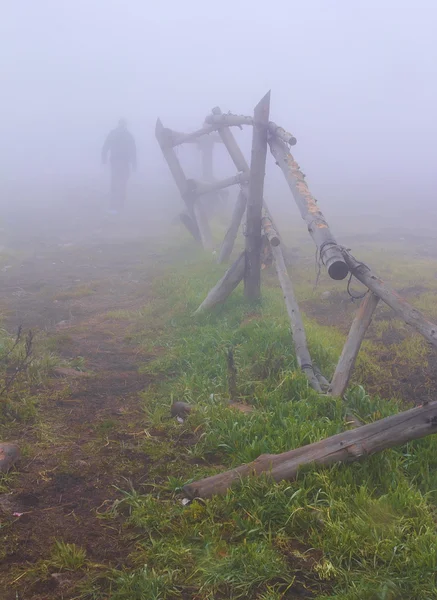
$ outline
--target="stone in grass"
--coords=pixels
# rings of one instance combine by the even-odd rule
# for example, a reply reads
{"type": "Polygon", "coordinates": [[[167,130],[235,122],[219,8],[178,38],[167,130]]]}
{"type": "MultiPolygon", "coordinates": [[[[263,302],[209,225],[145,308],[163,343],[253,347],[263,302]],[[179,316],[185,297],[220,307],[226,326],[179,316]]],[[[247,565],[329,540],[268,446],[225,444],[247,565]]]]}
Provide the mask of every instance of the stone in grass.
{"type": "Polygon", "coordinates": [[[326,291],[321,294],[321,299],[323,300],[327,300],[331,298],[332,294],[332,292],[328,291],[326,291]]]}
{"type": "Polygon", "coordinates": [[[10,443],[0,443],[0,473],[6,473],[13,466],[20,456],[20,452],[19,448],[16,444],[10,443]]]}
{"type": "Polygon", "coordinates": [[[187,403],[183,402],[174,402],[171,406],[170,412],[172,417],[178,417],[183,419],[187,417],[190,412],[191,412],[193,407],[187,403]]]}

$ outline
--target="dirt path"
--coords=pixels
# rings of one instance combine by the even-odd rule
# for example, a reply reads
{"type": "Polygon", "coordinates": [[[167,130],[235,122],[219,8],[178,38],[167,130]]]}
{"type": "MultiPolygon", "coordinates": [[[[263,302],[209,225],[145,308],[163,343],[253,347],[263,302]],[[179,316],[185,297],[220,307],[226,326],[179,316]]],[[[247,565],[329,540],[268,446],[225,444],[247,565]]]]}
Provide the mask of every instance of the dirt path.
{"type": "Polygon", "coordinates": [[[76,544],[86,550],[88,561],[115,568],[125,559],[131,548],[130,542],[121,536],[116,523],[98,518],[120,493],[116,488],[128,488],[130,480],[136,487],[147,480],[148,458],[136,441],[143,419],[139,392],[147,387],[147,377],[139,373],[138,367],[148,359],[129,339],[130,327],[128,322],[110,315],[113,310],[135,310],[146,304],[150,280],[157,261],[161,259],[144,242],[120,240],[77,246],[70,244],[49,248],[14,262],[3,271],[0,305],[10,332],[20,325],[44,332],[60,357],[80,363],[83,372],[72,369],[61,371],[38,391],[39,413],[36,424],[16,426],[14,435],[24,452],[12,482],[12,493],[0,493],[0,517],[3,535],[1,556],[0,595],[1,600],[69,598],[72,585],[81,575],[70,573],[54,577],[52,567],[44,572],[42,561],[49,560],[55,540],[76,544]]]}

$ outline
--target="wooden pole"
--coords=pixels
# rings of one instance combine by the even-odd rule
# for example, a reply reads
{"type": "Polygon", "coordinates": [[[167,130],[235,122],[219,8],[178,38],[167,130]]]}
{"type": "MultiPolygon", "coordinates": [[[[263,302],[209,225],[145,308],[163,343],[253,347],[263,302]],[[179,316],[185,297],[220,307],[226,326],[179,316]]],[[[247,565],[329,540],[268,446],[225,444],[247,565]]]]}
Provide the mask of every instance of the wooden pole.
{"type": "Polygon", "coordinates": [[[273,225],[270,217],[266,213],[262,218],[262,227],[265,234],[271,246],[275,247],[280,245],[281,241],[279,236],[276,230],[273,225]]]}
{"type": "Polygon", "coordinates": [[[372,292],[368,292],[364,298],[360,306],[354,319],[344,346],[332,380],[329,391],[329,395],[342,397],[346,390],[363,340],[366,332],[371,322],[373,314],[379,302],[379,297],[372,292]]]}
{"type": "Polygon", "coordinates": [[[343,432],[315,443],[311,444],[277,455],[262,455],[252,462],[222,473],[186,485],[183,489],[189,498],[208,498],[216,494],[224,494],[233,485],[245,477],[265,474],[274,481],[289,480],[295,479],[300,468],[305,465],[326,466],[341,462],[348,463],[379,452],[385,449],[402,445],[412,440],[421,438],[437,432],[437,402],[432,402],[357,428],[343,432]]]}
{"type": "Polygon", "coordinates": [[[246,194],[240,190],[234,208],[230,225],[225,235],[218,256],[218,263],[220,264],[229,260],[231,255],[237,234],[245,211],[246,210],[247,198],[246,194]]]}
{"type": "Polygon", "coordinates": [[[340,248],[330,231],[329,227],[322,213],[319,209],[314,198],[307,187],[303,173],[283,142],[277,138],[271,137],[269,143],[271,151],[279,167],[281,168],[303,218],[307,224],[308,230],[318,249],[321,260],[326,267],[331,278],[338,280],[344,279],[348,273],[348,268],[340,248]]]}
{"type": "MultiPolygon", "coordinates": [[[[205,119],[206,123],[218,126],[222,125],[231,126],[253,125],[254,119],[248,116],[229,114],[216,113],[214,112],[205,119]]],[[[275,123],[270,121],[267,126],[270,135],[274,136],[290,145],[294,145],[298,142],[295,137],[284,129],[275,123]]]]}
{"type": "MultiPolygon", "coordinates": [[[[249,172],[249,167],[243,154],[236,141],[234,136],[229,127],[224,126],[219,129],[218,133],[238,171],[245,172],[249,172]]],[[[218,106],[212,109],[213,115],[218,116],[222,115],[221,109],[218,106]]]]}
{"type": "Polygon", "coordinates": [[[200,243],[202,242],[198,226],[196,221],[192,219],[188,212],[184,212],[179,215],[180,220],[191,234],[196,241],[200,243]]]}
{"type": "Polygon", "coordinates": [[[295,352],[298,364],[301,370],[305,373],[312,388],[321,394],[322,390],[320,384],[316,375],[308,348],[303,322],[300,311],[294,292],[291,279],[287,271],[281,247],[279,246],[271,246],[272,251],[275,263],[275,267],[282,290],[290,322],[295,352]]]}
{"type": "Polygon", "coordinates": [[[218,181],[209,183],[203,181],[191,180],[189,181],[193,181],[194,188],[197,196],[202,195],[209,194],[234,185],[239,185],[248,182],[249,178],[249,173],[238,173],[237,175],[218,181]]]}
{"type": "Polygon", "coordinates": [[[192,196],[190,195],[187,180],[181,166],[178,158],[171,144],[171,130],[165,129],[160,119],[158,119],[155,128],[155,135],[174,180],[185,203],[190,214],[192,214],[192,196]]]}
{"type": "Polygon", "coordinates": [[[222,278],[210,291],[205,299],[197,309],[194,314],[199,314],[207,310],[224,301],[238,285],[244,277],[245,267],[245,252],[243,251],[237,259],[226,272],[222,278]]]}
{"type": "Polygon", "coordinates": [[[254,115],[251,161],[250,169],[249,192],[246,215],[246,267],[244,281],[245,297],[250,300],[257,300],[260,296],[261,248],[261,226],[265,170],[267,151],[267,126],[269,121],[270,99],[270,91],[261,100],[255,108],[254,115]]]}
{"type": "Polygon", "coordinates": [[[368,266],[363,263],[357,261],[347,250],[343,249],[343,255],[352,274],[362,283],[382,300],[399,315],[398,316],[424,336],[433,346],[437,348],[437,325],[427,320],[423,315],[396,292],[386,285],[384,281],[375,275],[368,266]]]}

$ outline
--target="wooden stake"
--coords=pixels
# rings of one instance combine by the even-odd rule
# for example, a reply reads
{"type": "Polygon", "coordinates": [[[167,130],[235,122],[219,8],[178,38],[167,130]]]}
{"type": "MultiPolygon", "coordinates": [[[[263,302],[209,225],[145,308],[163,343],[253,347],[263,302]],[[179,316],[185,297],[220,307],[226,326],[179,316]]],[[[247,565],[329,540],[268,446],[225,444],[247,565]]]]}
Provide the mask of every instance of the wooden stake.
{"type": "Polygon", "coordinates": [[[216,494],[225,494],[228,489],[245,477],[266,474],[272,481],[291,480],[296,477],[300,468],[305,465],[326,466],[336,463],[349,463],[374,454],[388,448],[402,445],[412,440],[421,438],[437,432],[437,402],[432,402],[357,428],[343,432],[315,443],[311,444],[277,455],[262,455],[252,462],[233,469],[184,486],[184,492],[191,498],[208,498],[216,494]]]}
{"type": "Polygon", "coordinates": [[[238,285],[244,277],[245,265],[245,252],[243,251],[237,259],[226,272],[220,281],[210,291],[205,299],[195,312],[195,315],[205,311],[224,301],[238,285]]]}
{"type": "Polygon", "coordinates": [[[351,273],[362,283],[382,300],[399,315],[398,316],[424,336],[433,346],[437,348],[437,325],[427,320],[423,315],[396,292],[386,285],[384,281],[375,275],[368,266],[363,263],[358,262],[348,251],[344,249],[343,254],[351,273]]]}
{"type": "Polygon", "coordinates": [[[197,242],[201,243],[201,238],[198,226],[197,227],[197,222],[192,219],[188,212],[184,212],[179,215],[181,221],[197,242]]]}
{"type": "Polygon", "coordinates": [[[298,165],[288,150],[284,142],[277,138],[271,136],[269,143],[271,151],[279,167],[281,168],[303,218],[307,224],[308,230],[318,249],[321,260],[326,267],[331,278],[338,280],[344,279],[348,273],[348,268],[340,248],[330,231],[329,227],[322,213],[319,209],[314,198],[311,194],[306,183],[305,178],[298,165]]]}
{"type": "Polygon", "coordinates": [[[235,366],[233,349],[229,347],[227,354],[227,364],[228,380],[228,384],[229,398],[231,403],[238,401],[237,382],[237,371],[235,366]]]}
{"type": "Polygon", "coordinates": [[[279,246],[271,246],[272,251],[275,263],[276,270],[282,290],[290,322],[295,351],[298,364],[307,377],[311,387],[321,394],[322,391],[320,384],[314,370],[310,354],[308,349],[304,327],[299,307],[294,292],[291,280],[287,271],[281,247],[279,246]]]}
{"type": "Polygon", "coordinates": [[[354,319],[344,346],[332,380],[329,391],[330,395],[342,397],[346,390],[363,340],[366,332],[371,322],[373,314],[379,302],[379,297],[372,292],[368,292],[364,298],[360,306],[354,319]]]}
{"type": "Polygon", "coordinates": [[[233,212],[230,225],[226,233],[219,252],[218,259],[218,264],[228,261],[231,255],[235,241],[246,208],[247,200],[247,195],[240,190],[233,212]]]}
{"type": "Polygon", "coordinates": [[[265,170],[267,150],[267,126],[269,121],[270,99],[270,92],[268,92],[254,109],[254,117],[251,160],[250,170],[249,193],[246,215],[246,267],[244,281],[245,295],[247,299],[252,300],[259,299],[260,295],[261,249],[261,226],[265,170]]]}

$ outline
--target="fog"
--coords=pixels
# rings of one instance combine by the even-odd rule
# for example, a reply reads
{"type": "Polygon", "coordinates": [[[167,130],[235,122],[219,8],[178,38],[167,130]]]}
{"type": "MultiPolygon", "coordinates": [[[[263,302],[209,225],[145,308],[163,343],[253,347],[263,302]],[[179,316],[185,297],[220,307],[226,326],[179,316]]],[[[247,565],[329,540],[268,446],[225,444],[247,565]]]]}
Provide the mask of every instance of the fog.
{"type": "MultiPolygon", "coordinates": [[[[298,137],[298,144],[293,151],[323,209],[329,214],[343,209],[417,209],[419,205],[433,207],[436,197],[435,141],[437,136],[437,40],[435,36],[436,4],[430,0],[408,1],[288,0],[223,2],[215,4],[194,0],[153,3],[135,0],[126,3],[119,0],[41,0],[34,2],[5,3],[2,7],[0,63],[3,117],[0,145],[0,172],[3,207],[7,209],[12,197],[36,206],[43,200],[38,190],[46,190],[43,201],[70,198],[87,190],[87,201],[104,206],[108,175],[100,163],[100,150],[105,137],[121,116],[126,118],[138,146],[138,172],[131,181],[131,193],[150,210],[158,210],[154,202],[156,195],[168,195],[175,204],[181,204],[154,137],[154,126],[158,115],[166,126],[182,131],[197,129],[213,106],[247,115],[267,90],[272,89],[271,118],[298,137]]],[[[270,159],[267,186],[270,194],[282,194],[278,171],[270,159]]],[[[189,148],[178,151],[189,169],[198,158],[189,148]]],[[[216,169],[221,173],[227,170],[225,162],[216,169]]]]}

